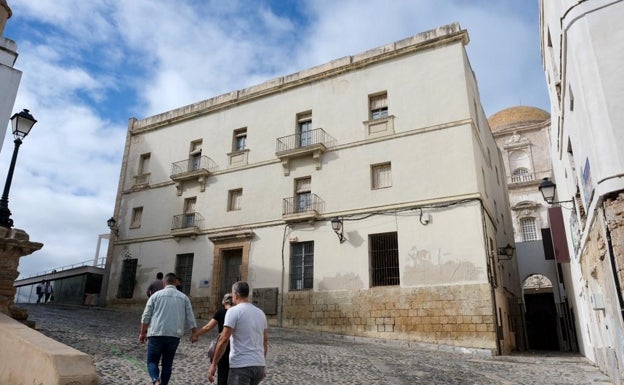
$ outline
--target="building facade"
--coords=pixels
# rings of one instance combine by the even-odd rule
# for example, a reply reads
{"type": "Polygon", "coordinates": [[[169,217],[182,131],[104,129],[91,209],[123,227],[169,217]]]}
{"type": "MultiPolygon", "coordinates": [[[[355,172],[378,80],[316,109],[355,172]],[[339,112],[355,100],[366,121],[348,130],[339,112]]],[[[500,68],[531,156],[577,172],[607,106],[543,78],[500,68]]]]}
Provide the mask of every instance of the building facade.
{"type": "Polygon", "coordinates": [[[521,348],[531,350],[548,350],[577,351],[576,332],[577,327],[572,316],[563,279],[561,263],[557,261],[552,245],[552,238],[548,220],[548,206],[539,190],[539,185],[543,178],[550,178],[552,174],[550,136],[551,117],[549,113],[537,108],[525,106],[516,106],[497,112],[489,118],[489,123],[497,143],[502,152],[512,214],[519,277],[522,288],[524,330],[521,348]]]}
{"type": "Polygon", "coordinates": [[[105,289],[108,304],[141,304],[146,300],[144,290],[158,271],[174,271],[183,278],[183,290],[191,297],[200,317],[209,317],[235,280],[247,280],[253,289],[253,302],[263,309],[273,325],[363,336],[387,338],[504,353],[516,347],[515,318],[509,308],[517,304],[520,293],[515,264],[499,260],[499,248],[514,241],[502,160],[480,104],[477,84],[465,50],[469,35],[456,24],[451,24],[390,44],[141,120],[130,119],[115,209],[117,237],[109,248],[105,289]]]}
{"type": "Polygon", "coordinates": [[[12,11],[5,0],[0,0],[0,95],[3,95],[0,99],[0,150],[3,144],[9,119],[12,114],[17,93],[21,79],[22,72],[14,68],[18,55],[17,50],[17,46],[15,42],[3,36],[3,32],[7,21],[12,15],[12,11]]]}
{"type": "Polygon", "coordinates": [[[618,384],[624,379],[624,323],[623,319],[624,247],[624,147],[624,111],[621,107],[624,95],[624,76],[619,69],[624,61],[624,29],[619,27],[624,16],[624,2],[603,0],[583,1],[554,1],[540,1],[541,47],[551,102],[552,121],[550,134],[553,175],[557,193],[554,205],[562,208],[560,218],[551,218],[561,230],[556,238],[553,232],[553,243],[560,241],[560,249],[569,254],[568,268],[563,272],[573,304],[574,315],[577,319],[580,351],[593,361],[618,384]]]}

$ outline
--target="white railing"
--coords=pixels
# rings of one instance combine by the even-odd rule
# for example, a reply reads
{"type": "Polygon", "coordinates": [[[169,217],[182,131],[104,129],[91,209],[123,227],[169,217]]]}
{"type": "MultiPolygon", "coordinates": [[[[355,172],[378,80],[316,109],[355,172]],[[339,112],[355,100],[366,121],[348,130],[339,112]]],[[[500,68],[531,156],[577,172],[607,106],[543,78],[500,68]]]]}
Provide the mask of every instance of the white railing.
{"type": "Polygon", "coordinates": [[[96,260],[92,259],[72,264],[59,267],[49,270],[38,272],[25,277],[19,279],[26,279],[34,277],[57,273],[63,271],[68,270],[79,267],[88,266],[92,266],[100,268],[105,268],[106,257],[101,257],[96,260]]]}

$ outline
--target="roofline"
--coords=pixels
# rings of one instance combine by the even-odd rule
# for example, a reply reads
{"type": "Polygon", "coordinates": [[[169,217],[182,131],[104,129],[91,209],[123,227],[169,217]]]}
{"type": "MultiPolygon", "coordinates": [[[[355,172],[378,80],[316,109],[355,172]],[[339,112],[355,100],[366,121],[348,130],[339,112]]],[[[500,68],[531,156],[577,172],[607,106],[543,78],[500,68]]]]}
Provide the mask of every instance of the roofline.
{"type": "Polygon", "coordinates": [[[447,45],[459,41],[464,45],[468,45],[469,39],[467,31],[461,29],[459,23],[455,22],[424,32],[420,33],[399,41],[371,49],[358,54],[337,59],[330,62],[288,75],[282,76],[257,85],[224,94],[192,104],[139,120],[135,118],[130,118],[128,128],[131,134],[137,134],[144,131],[156,129],[166,125],[190,119],[268,95],[280,92],[348,72],[360,69],[377,63],[405,55],[443,45],[447,45]]]}

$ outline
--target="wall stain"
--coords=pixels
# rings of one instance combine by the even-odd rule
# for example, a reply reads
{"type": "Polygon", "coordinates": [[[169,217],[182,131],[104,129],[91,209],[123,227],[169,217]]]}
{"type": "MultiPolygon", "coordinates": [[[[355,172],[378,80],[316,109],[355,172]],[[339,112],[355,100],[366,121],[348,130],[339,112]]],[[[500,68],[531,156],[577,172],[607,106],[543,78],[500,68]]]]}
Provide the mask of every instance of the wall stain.
{"type": "Polygon", "coordinates": [[[439,250],[435,257],[429,250],[419,249],[414,245],[408,254],[409,260],[408,264],[404,267],[401,282],[402,285],[444,284],[451,283],[481,281],[485,279],[484,269],[476,266],[471,262],[464,260],[454,260],[449,257],[439,250]]]}

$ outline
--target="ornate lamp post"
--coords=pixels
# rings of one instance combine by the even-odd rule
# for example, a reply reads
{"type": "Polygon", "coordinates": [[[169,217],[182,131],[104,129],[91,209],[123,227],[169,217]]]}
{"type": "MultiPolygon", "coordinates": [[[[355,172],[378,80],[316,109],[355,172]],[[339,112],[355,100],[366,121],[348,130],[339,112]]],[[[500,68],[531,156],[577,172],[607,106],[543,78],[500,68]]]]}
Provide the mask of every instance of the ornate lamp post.
{"type": "Polygon", "coordinates": [[[13,136],[15,138],[14,143],[15,145],[9,169],[2,196],[0,200],[0,226],[7,228],[11,228],[13,225],[13,221],[10,217],[11,213],[8,207],[8,198],[19,148],[22,143],[22,139],[26,137],[36,122],[37,122],[29,112],[29,110],[25,109],[22,112],[14,114],[11,118],[13,136]]]}

